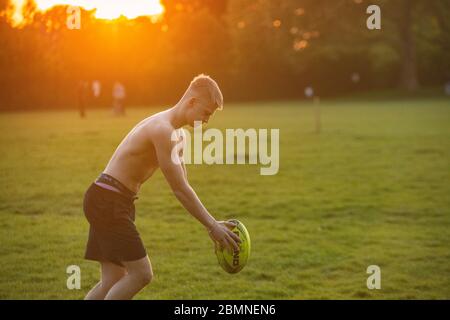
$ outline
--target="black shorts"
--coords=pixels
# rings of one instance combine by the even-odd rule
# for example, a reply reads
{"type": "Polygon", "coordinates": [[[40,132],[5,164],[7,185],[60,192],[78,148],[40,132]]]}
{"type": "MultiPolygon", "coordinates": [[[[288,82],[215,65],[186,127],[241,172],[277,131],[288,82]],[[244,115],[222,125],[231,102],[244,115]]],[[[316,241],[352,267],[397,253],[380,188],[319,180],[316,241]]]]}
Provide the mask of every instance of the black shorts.
{"type": "Polygon", "coordinates": [[[135,219],[135,207],[134,202],[135,198],[125,196],[124,194],[103,188],[93,183],[85,193],[83,206],[85,215],[90,224],[89,235],[85,255],[85,259],[99,261],[109,261],[121,266],[123,261],[134,261],[142,258],[147,255],[142,241],[134,223],[135,219]]]}

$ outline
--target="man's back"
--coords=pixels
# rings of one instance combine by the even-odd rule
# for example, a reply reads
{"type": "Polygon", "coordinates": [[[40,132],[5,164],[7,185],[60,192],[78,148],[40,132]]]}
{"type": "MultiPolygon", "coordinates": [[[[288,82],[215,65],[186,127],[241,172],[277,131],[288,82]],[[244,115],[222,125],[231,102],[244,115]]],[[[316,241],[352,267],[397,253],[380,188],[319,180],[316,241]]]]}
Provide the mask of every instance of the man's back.
{"type": "Polygon", "coordinates": [[[147,118],[143,120],[134,127],[122,141],[115,151],[104,171],[104,173],[111,175],[120,181],[131,190],[137,193],[142,183],[149,179],[158,167],[158,162],[155,147],[152,141],[152,131],[159,126],[164,125],[170,125],[161,115],[165,112],[162,112],[147,118]]]}

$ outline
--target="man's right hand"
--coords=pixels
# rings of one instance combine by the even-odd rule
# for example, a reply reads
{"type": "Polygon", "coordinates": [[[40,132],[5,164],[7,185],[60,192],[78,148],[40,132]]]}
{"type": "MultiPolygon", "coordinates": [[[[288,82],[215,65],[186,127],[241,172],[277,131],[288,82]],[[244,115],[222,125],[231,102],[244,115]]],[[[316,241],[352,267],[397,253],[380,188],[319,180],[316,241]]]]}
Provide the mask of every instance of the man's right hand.
{"type": "Polygon", "coordinates": [[[227,249],[231,252],[235,251],[239,251],[239,247],[237,243],[241,242],[240,238],[229,229],[236,227],[234,223],[226,221],[219,221],[214,223],[212,227],[208,231],[209,235],[214,242],[227,249]]]}

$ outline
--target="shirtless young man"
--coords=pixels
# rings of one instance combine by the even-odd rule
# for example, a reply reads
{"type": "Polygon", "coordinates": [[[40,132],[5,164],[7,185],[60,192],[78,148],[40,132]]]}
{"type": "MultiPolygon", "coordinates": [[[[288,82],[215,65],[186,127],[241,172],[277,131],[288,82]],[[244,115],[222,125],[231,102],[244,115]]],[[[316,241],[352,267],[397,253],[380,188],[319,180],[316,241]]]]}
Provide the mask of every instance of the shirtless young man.
{"type": "Polygon", "coordinates": [[[99,261],[101,265],[101,280],[87,295],[84,299],[130,299],[151,281],[153,274],[151,264],[139,234],[134,223],[135,208],[134,201],[142,183],[149,179],[159,166],[176,197],[191,215],[204,225],[213,241],[230,250],[239,250],[238,244],[239,238],[228,229],[234,225],[230,222],[216,221],[205,208],[188,182],[185,165],[182,161],[182,149],[177,160],[172,159],[172,149],[179,147],[184,136],[182,126],[193,125],[196,120],[206,124],[217,108],[222,110],[223,98],[217,83],[208,76],[200,75],[194,78],[180,101],[173,107],[144,119],[134,127],[119,145],[103,172],[84,194],[84,213],[90,224],[89,237],[86,250],[85,259],[99,261]],[[173,141],[172,136],[174,131],[179,141],[173,141]]]}

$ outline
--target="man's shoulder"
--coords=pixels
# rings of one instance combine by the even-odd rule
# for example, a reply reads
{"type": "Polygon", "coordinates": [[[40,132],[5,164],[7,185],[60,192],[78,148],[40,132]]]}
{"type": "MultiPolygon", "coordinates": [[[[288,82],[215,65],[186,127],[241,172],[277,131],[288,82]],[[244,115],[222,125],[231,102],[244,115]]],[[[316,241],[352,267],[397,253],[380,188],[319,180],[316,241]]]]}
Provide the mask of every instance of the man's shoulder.
{"type": "Polygon", "coordinates": [[[166,137],[170,137],[175,130],[175,129],[168,120],[167,120],[162,117],[154,117],[153,119],[149,119],[144,125],[146,130],[151,137],[162,138],[166,137]]]}

